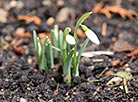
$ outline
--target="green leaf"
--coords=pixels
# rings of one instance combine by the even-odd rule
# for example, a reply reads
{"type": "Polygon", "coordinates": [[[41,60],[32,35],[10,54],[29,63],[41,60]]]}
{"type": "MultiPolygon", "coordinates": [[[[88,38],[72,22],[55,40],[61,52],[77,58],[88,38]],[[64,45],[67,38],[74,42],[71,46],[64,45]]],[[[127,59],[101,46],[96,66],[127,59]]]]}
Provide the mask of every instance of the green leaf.
{"type": "Polygon", "coordinates": [[[39,37],[37,37],[36,31],[33,31],[33,37],[35,50],[36,55],[38,62],[39,68],[41,68],[42,64],[42,57],[41,59],[42,54],[42,50],[40,42],[39,37]]]}
{"type": "MultiPolygon", "coordinates": [[[[40,70],[47,70],[48,69],[48,66],[47,66],[47,60],[45,55],[46,46],[45,46],[45,43],[46,41],[44,41],[43,45],[42,45],[42,55],[41,55],[41,59],[40,59],[40,66],[39,66],[40,70]]],[[[46,40],[46,39],[45,39],[46,40]]]]}
{"type": "Polygon", "coordinates": [[[63,31],[61,29],[59,32],[59,48],[62,49],[63,47],[63,31]]]}
{"type": "Polygon", "coordinates": [[[38,48],[38,43],[36,31],[34,29],[33,34],[34,45],[36,52],[38,48]]]}
{"type": "MultiPolygon", "coordinates": [[[[59,48],[59,38],[58,40],[59,36],[58,38],[59,34],[59,29],[57,24],[56,26],[55,24],[54,29],[51,30],[51,35],[52,45],[56,47],[57,48],[59,48]]],[[[54,50],[53,54],[54,52],[54,57],[57,57],[58,55],[58,51],[54,50]]]]}
{"type": "Polygon", "coordinates": [[[73,70],[73,74],[74,76],[78,76],[79,74],[79,70],[78,70],[80,58],[81,58],[81,55],[86,47],[89,41],[88,37],[83,43],[83,44],[80,50],[79,50],[76,60],[77,58],[76,66],[73,70]]]}
{"type": "Polygon", "coordinates": [[[50,60],[49,58],[50,62],[51,63],[49,63],[51,68],[54,68],[54,62],[53,51],[51,43],[51,42],[48,38],[48,45],[49,53],[48,51],[49,56],[50,60]]]}
{"type": "Polygon", "coordinates": [[[37,36],[36,31],[33,31],[33,33],[34,45],[37,57],[38,59],[40,57],[41,53],[41,47],[39,38],[37,36]]]}
{"type": "Polygon", "coordinates": [[[71,72],[72,60],[73,56],[72,58],[73,54],[73,51],[75,50],[71,50],[68,56],[67,57],[67,58],[63,67],[64,81],[65,82],[69,85],[71,84],[71,72]]]}
{"type": "Polygon", "coordinates": [[[89,41],[89,38],[85,38],[87,39],[83,42],[83,44],[78,53],[77,60],[78,62],[80,59],[81,55],[86,47],[89,41]]]}
{"type": "Polygon", "coordinates": [[[56,39],[54,39],[58,41],[59,32],[59,28],[58,25],[55,25],[54,28],[54,34],[56,39]]]}

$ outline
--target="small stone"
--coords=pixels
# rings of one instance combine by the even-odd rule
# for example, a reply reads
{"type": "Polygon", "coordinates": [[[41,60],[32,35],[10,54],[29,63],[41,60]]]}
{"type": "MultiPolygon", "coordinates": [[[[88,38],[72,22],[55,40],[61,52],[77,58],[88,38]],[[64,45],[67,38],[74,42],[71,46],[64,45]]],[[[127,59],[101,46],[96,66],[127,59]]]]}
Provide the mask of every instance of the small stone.
{"type": "Polygon", "coordinates": [[[23,37],[24,37],[25,29],[21,27],[17,28],[14,34],[14,36],[23,37]]]}
{"type": "Polygon", "coordinates": [[[0,22],[2,23],[6,23],[7,21],[8,12],[5,10],[1,8],[0,9],[0,22]]]}
{"type": "Polygon", "coordinates": [[[4,91],[0,91],[0,96],[4,95],[4,91]]]}
{"type": "Polygon", "coordinates": [[[68,21],[70,18],[71,16],[72,20],[75,16],[75,10],[71,8],[67,7],[65,7],[61,9],[58,13],[56,17],[56,22],[62,23],[68,21]]]}
{"type": "Polygon", "coordinates": [[[10,42],[11,40],[12,42],[12,36],[11,35],[7,35],[5,38],[5,40],[10,42]]]}
{"type": "Polygon", "coordinates": [[[58,0],[57,3],[58,6],[63,7],[65,3],[64,0],[58,0]]]}
{"type": "Polygon", "coordinates": [[[27,102],[27,99],[23,98],[20,98],[20,102],[27,102]]]}
{"type": "Polygon", "coordinates": [[[43,0],[42,3],[44,6],[47,6],[52,4],[51,0],[43,0]]]}

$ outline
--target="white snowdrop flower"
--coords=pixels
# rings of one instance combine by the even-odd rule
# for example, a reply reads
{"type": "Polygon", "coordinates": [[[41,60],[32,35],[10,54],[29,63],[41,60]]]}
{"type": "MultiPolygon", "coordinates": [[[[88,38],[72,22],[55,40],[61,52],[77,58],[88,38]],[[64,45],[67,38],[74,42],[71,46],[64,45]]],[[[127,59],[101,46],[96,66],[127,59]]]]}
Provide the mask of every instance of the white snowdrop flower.
{"type": "Polygon", "coordinates": [[[100,44],[99,38],[97,36],[92,30],[88,28],[84,25],[81,25],[81,26],[85,33],[88,38],[94,43],[98,45],[100,44]]]}
{"type": "Polygon", "coordinates": [[[75,45],[76,41],[75,41],[74,37],[68,34],[67,36],[66,34],[66,42],[71,45],[75,45]]]}

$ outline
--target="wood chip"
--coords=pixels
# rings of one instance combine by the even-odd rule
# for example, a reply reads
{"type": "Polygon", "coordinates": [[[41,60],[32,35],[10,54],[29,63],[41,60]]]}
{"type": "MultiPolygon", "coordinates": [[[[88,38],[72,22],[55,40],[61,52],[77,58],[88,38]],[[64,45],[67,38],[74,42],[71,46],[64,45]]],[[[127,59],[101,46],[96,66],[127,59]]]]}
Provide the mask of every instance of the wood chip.
{"type": "Polygon", "coordinates": [[[46,25],[50,25],[54,24],[55,20],[53,17],[49,17],[46,22],[48,24],[46,25]]]}
{"type": "Polygon", "coordinates": [[[41,19],[37,16],[33,16],[31,17],[23,15],[19,15],[18,18],[18,20],[24,20],[28,22],[34,22],[36,25],[40,25],[41,23],[41,19]]]}
{"type": "Polygon", "coordinates": [[[103,5],[103,1],[102,1],[98,3],[97,3],[92,10],[94,13],[97,13],[102,9],[103,5]]]}
{"type": "Polygon", "coordinates": [[[101,34],[104,36],[106,36],[107,24],[108,23],[103,23],[102,25],[102,29],[101,34]]]}
{"type": "Polygon", "coordinates": [[[25,52],[25,48],[21,46],[22,47],[17,47],[13,48],[15,47],[12,48],[13,52],[15,52],[17,54],[24,54],[25,52]]]}
{"type": "Polygon", "coordinates": [[[120,64],[120,60],[115,60],[111,62],[112,66],[114,67],[120,64]]]}
{"type": "Polygon", "coordinates": [[[132,57],[133,56],[138,55],[138,49],[135,49],[133,50],[129,53],[124,56],[124,58],[132,57]]]}
{"type": "Polygon", "coordinates": [[[132,20],[133,19],[134,19],[133,15],[134,16],[138,17],[138,13],[136,11],[132,10],[128,10],[124,8],[123,8],[119,5],[115,4],[117,5],[109,5],[103,6],[103,1],[101,2],[96,4],[96,6],[91,10],[95,13],[99,13],[104,14],[107,18],[111,18],[112,14],[111,16],[111,13],[118,14],[124,19],[127,17],[132,20]]]}
{"type": "Polygon", "coordinates": [[[106,71],[104,75],[107,77],[114,74],[113,73],[111,70],[107,70],[109,71],[106,71]]]}

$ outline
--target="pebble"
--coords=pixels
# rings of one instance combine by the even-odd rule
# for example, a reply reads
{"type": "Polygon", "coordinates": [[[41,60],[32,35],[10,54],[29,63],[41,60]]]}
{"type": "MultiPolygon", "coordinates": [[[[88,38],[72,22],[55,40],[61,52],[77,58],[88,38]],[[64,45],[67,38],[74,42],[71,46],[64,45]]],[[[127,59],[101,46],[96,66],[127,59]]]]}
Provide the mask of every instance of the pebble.
{"type": "Polygon", "coordinates": [[[65,22],[65,21],[69,20],[70,16],[71,16],[72,19],[75,15],[75,10],[71,8],[67,7],[65,7],[61,9],[58,13],[56,17],[56,22],[61,23],[65,22]]]}
{"type": "Polygon", "coordinates": [[[20,98],[20,102],[27,102],[27,99],[23,98],[20,98]]]}
{"type": "Polygon", "coordinates": [[[7,21],[8,12],[5,10],[1,8],[0,9],[0,22],[2,23],[6,23],[7,21]]]}

